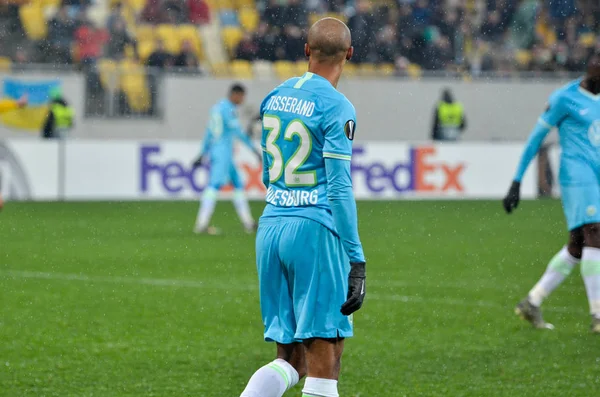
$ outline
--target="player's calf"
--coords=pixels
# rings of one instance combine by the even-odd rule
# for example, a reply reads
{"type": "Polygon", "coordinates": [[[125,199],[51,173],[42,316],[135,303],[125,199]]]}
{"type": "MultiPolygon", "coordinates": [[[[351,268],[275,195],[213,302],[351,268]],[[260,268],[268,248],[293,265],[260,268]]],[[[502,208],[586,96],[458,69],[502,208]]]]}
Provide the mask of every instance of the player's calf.
{"type": "Polygon", "coordinates": [[[307,378],[303,390],[303,396],[312,397],[338,397],[337,382],[340,373],[341,361],[344,345],[344,339],[316,339],[307,340],[304,344],[306,349],[307,378]]]}
{"type": "Polygon", "coordinates": [[[584,225],[583,230],[585,242],[585,246],[583,249],[581,265],[581,271],[585,285],[591,314],[593,319],[592,322],[592,330],[595,332],[600,332],[600,326],[597,325],[600,323],[600,224],[595,223],[584,225]]]}

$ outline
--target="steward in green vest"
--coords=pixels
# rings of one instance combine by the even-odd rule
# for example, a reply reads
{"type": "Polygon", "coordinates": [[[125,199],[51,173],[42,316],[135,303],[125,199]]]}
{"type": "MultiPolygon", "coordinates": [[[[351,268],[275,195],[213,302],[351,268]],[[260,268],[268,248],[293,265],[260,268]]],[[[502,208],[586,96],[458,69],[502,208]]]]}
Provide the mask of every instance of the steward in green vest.
{"type": "Polygon", "coordinates": [[[442,100],[438,104],[435,110],[433,127],[432,132],[432,139],[438,141],[455,141],[459,139],[460,135],[466,127],[466,119],[463,106],[460,102],[455,101],[452,93],[449,89],[445,89],[442,96],[442,100]]]}
{"type": "Polygon", "coordinates": [[[49,104],[49,110],[43,127],[42,134],[43,138],[58,138],[66,134],[67,131],[73,127],[74,121],[74,110],[66,101],[62,96],[60,89],[55,89],[50,92],[51,101],[49,104]]]}

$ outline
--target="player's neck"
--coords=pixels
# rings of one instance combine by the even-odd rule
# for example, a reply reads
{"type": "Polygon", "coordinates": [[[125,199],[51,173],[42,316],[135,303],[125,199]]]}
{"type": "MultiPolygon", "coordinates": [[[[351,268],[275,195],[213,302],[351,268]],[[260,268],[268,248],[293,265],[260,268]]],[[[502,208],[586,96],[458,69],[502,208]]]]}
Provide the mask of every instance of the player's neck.
{"type": "Polygon", "coordinates": [[[587,78],[582,81],[580,85],[581,87],[595,95],[596,95],[600,94],[600,79],[592,78],[587,78]]]}
{"type": "Polygon", "coordinates": [[[315,74],[320,76],[326,79],[331,83],[333,87],[337,88],[338,83],[342,72],[342,65],[334,65],[316,62],[312,59],[309,63],[308,71],[315,74]]]}

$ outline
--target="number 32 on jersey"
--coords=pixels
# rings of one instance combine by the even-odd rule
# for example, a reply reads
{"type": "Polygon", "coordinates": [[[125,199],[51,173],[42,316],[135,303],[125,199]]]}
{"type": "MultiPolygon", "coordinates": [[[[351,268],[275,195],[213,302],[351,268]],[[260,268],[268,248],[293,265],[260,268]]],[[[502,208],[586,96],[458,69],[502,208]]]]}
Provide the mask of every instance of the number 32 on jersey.
{"type": "Polygon", "coordinates": [[[272,162],[269,168],[269,175],[270,183],[274,183],[280,180],[283,175],[285,185],[289,187],[297,187],[314,186],[317,182],[316,171],[298,171],[298,169],[304,165],[311,153],[312,149],[312,136],[304,123],[299,119],[295,119],[289,122],[283,133],[283,138],[287,141],[293,142],[295,136],[298,136],[298,146],[293,154],[286,160],[283,155],[281,150],[277,143],[283,127],[279,117],[265,114],[263,117],[263,128],[268,132],[266,138],[266,152],[272,156],[272,162]]]}

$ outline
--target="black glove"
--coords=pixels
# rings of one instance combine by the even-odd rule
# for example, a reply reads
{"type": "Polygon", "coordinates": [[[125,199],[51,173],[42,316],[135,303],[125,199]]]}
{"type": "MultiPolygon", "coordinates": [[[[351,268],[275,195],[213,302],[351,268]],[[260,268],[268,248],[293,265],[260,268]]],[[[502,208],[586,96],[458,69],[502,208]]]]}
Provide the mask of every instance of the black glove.
{"type": "Polygon", "coordinates": [[[349,285],[348,289],[347,300],[341,307],[341,313],[346,316],[350,315],[361,308],[366,294],[365,286],[366,272],[366,263],[362,262],[358,263],[351,263],[351,269],[349,275],[349,285]]]}
{"type": "Polygon", "coordinates": [[[503,206],[506,212],[509,214],[515,209],[517,208],[520,200],[520,182],[514,181],[513,182],[506,196],[503,200],[503,206]]]}
{"type": "Polygon", "coordinates": [[[203,157],[201,154],[193,163],[193,167],[200,167],[202,165],[203,161],[203,157]]]}

